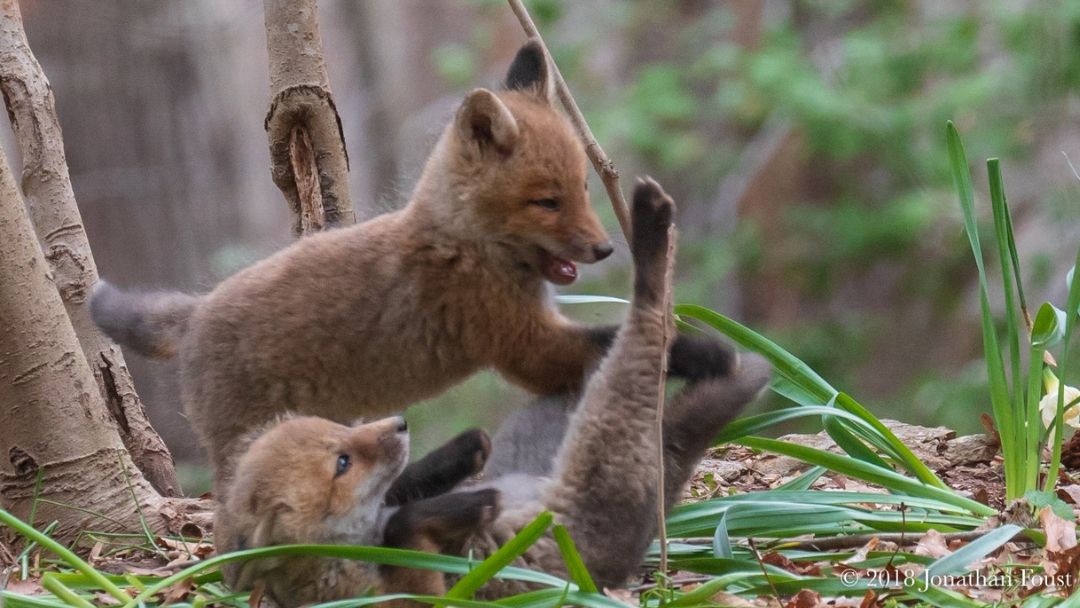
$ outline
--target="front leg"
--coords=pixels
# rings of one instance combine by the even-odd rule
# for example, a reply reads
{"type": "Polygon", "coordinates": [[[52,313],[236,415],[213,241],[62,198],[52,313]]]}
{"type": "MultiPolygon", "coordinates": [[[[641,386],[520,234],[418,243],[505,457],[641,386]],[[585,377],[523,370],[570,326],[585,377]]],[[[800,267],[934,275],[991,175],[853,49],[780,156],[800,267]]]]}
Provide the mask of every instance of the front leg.
{"type": "Polygon", "coordinates": [[[565,393],[575,394],[581,391],[588,375],[595,369],[613,341],[617,330],[617,326],[599,326],[593,327],[576,324],[566,319],[554,311],[544,309],[538,318],[528,319],[519,339],[507,345],[493,365],[507,379],[534,393],[547,395],[565,393]]]}
{"type": "MultiPolygon", "coordinates": [[[[459,554],[466,541],[473,535],[481,532],[492,523],[499,513],[499,495],[496,490],[487,489],[469,492],[456,492],[408,503],[398,509],[388,520],[384,532],[383,546],[449,554],[459,554]]],[[[382,582],[380,593],[405,593],[440,596],[446,592],[444,574],[440,571],[385,565],[380,567],[382,582]]],[[[407,600],[399,600],[389,606],[400,608],[425,605],[407,600]]]]}
{"type": "MultiPolygon", "coordinates": [[[[595,369],[614,341],[618,329],[617,325],[587,326],[575,324],[552,312],[550,316],[535,324],[532,335],[507,351],[495,367],[511,381],[537,394],[579,393],[587,377],[595,369]]],[[[731,376],[737,365],[737,353],[723,342],[703,334],[679,333],[674,337],[669,350],[668,368],[671,376],[693,381],[731,376]]]]}
{"type": "Polygon", "coordinates": [[[482,470],[491,451],[491,440],[483,430],[471,429],[460,434],[414,463],[409,464],[395,481],[386,495],[386,504],[394,506],[439,495],[448,492],[469,477],[478,473],[482,470]]]}

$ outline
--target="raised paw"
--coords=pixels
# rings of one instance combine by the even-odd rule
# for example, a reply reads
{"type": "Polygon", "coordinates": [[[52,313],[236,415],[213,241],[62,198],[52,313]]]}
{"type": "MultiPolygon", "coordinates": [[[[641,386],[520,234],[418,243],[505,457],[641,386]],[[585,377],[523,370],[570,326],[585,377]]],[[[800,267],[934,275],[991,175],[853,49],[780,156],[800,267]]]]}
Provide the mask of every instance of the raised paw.
{"type": "Polygon", "coordinates": [[[491,439],[482,429],[470,429],[458,435],[417,461],[409,464],[387,492],[386,503],[392,505],[397,505],[446,493],[468,478],[481,472],[491,452],[491,439]]]}
{"type": "Polygon", "coordinates": [[[691,382],[727,377],[733,375],[740,363],[738,354],[729,346],[720,340],[706,334],[680,333],[675,338],[672,344],[669,357],[669,373],[674,376],[684,378],[691,382]]]}
{"type": "Polygon", "coordinates": [[[633,194],[632,229],[632,251],[636,263],[654,263],[658,260],[665,260],[668,247],[669,232],[674,212],[674,202],[653,179],[638,177],[633,194]]]}
{"type": "Polygon", "coordinates": [[[471,475],[479,473],[484,467],[491,452],[491,440],[488,434],[484,431],[480,429],[471,429],[462,433],[453,439],[452,442],[462,455],[468,455],[472,465],[471,475]]]}

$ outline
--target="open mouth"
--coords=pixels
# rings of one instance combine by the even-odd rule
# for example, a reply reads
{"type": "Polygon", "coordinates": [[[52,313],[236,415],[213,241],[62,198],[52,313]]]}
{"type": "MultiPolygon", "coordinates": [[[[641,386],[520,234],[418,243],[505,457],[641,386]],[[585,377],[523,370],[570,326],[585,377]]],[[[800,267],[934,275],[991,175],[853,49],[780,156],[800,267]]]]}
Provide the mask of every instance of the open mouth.
{"type": "Polygon", "coordinates": [[[577,269],[576,265],[573,261],[553,255],[545,249],[541,249],[540,269],[544,277],[549,281],[557,285],[568,285],[573,283],[577,278],[577,269]]]}

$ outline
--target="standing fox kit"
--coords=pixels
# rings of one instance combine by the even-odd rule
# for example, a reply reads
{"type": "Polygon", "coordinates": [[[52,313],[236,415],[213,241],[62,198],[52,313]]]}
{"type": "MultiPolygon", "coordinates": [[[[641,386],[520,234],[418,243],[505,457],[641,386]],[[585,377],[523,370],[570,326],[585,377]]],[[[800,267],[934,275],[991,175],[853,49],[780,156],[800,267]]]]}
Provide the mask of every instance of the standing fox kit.
{"type": "MultiPolygon", "coordinates": [[[[417,500],[394,506],[385,497],[393,472],[402,468],[401,437],[372,442],[373,429],[394,428],[393,419],[352,428],[320,419],[290,419],[270,429],[241,457],[225,511],[227,524],[216,531],[223,549],[284,543],[332,542],[364,544],[380,541],[389,546],[451,552],[483,560],[544,511],[551,511],[572,536],[585,563],[598,585],[615,588],[635,573],[654,535],[658,503],[670,509],[714,435],[765,387],[770,366],[759,356],[747,355],[733,365],[716,365],[689,382],[664,410],[664,464],[657,463],[655,416],[665,339],[675,331],[663,309],[673,203],[654,182],[639,182],[634,195],[632,250],[635,268],[634,294],[629,314],[608,354],[588,380],[566,425],[554,415],[511,418],[510,426],[532,425],[509,430],[521,438],[512,446],[493,445],[485,470],[502,472],[479,485],[431,497],[439,484],[426,483],[423,470],[399,478],[428,492],[390,492],[389,496],[413,495],[417,500]],[[360,463],[342,472],[341,456],[349,457],[362,444],[378,445],[360,463]],[[308,427],[321,424],[322,449],[313,448],[308,427]],[[663,497],[656,488],[661,465],[665,471],[663,497]],[[546,435],[560,435],[554,445],[546,435]]],[[[242,565],[243,573],[226,572],[226,581],[238,590],[261,582],[277,603],[287,606],[352,597],[368,592],[403,592],[436,595],[446,591],[442,574],[396,567],[378,567],[354,561],[325,559],[306,563],[253,561],[242,565]]],[[[566,576],[563,558],[553,537],[543,537],[515,562],[519,565],[566,576]]],[[[460,479],[487,454],[487,447],[459,450],[460,437],[442,451],[439,461],[466,460],[456,476],[460,479]]],[[[495,579],[480,591],[483,598],[494,598],[528,590],[526,582],[495,579]]],[[[541,399],[534,407],[543,408],[551,404],[541,399]]],[[[442,472],[433,476],[442,480],[452,477],[442,472]]]]}
{"type": "MultiPolygon", "coordinates": [[[[236,438],[288,411],[341,421],[393,412],[438,393],[482,368],[493,368],[514,383],[543,394],[577,390],[615,337],[615,327],[587,327],[570,322],[553,308],[545,281],[565,286],[576,278],[575,262],[592,263],[607,257],[613,248],[587,198],[585,153],[567,120],[552,106],[552,76],[540,45],[530,41],[518,52],[499,93],[479,88],[468,95],[438,141],[409,203],[402,209],[354,226],[312,235],[226,279],[207,295],[124,293],[102,282],[93,295],[90,308],[97,323],[118,342],[143,354],[164,359],[179,354],[182,398],[187,414],[208,449],[218,477],[227,479],[236,438]]],[[[731,352],[717,343],[680,335],[671,349],[671,373],[693,378],[712,365],[731,366],[731,352]]]]}

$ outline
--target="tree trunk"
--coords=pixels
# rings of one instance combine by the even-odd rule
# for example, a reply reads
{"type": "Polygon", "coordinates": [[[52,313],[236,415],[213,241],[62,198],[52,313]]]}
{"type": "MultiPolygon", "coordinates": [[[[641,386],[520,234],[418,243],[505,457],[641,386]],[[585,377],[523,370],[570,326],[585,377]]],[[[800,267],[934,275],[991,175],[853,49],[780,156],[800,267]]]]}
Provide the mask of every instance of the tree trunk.
{"type": "Polygon", "coordinates": [[[272,100],[264,123],[269,136],[273,180],[285,196],[295,217],[294,233],[299,236],[325,228],[354,223],[355,217],[348,190],[349,163],[339,116],[331,94],[318,24],[318,12],[315,0],[264,0],[264,5],[272,100]]]}
{"type": "Polygon", "coordinates": [[[67,543],[83,530],[134,532],[142,529],[140,512],[152,530],[178,532],[187,522],[185,511],[197,503],[161,498],[134,465],[122,441],[89,366],[54,281],[53,272],[38,243],[26,208],[4,154],[0,149],[0,456],[0,502],[4,508],[25,519],[36,502],[36,521],[59,521],[53,537],[67,543]]]}
{"type": "Polygon", "coordinates": [[[120,349],[95,326],[84,304],[90,289],[98,280],[98,274],[71,186],[55,104],[50,86],[27,43],[18,4],[15,0],[4,0],[0,6],[0,85],[23,159],[22,190],[49,269],[96,385],[108,413],[118,429],[124,445],[138,468],[163,496],[178,496],[180,492],[171,454],[149,422],[120,349]]]}

